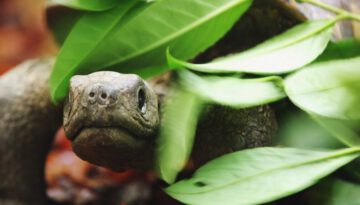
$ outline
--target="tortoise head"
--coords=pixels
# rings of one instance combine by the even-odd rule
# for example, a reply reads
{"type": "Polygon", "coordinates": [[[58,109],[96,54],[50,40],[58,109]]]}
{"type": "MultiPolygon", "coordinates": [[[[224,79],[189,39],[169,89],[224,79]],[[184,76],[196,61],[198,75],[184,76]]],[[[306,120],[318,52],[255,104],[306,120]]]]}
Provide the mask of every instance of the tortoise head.
{"type": "Polygon", "coordinates": [[[115,72],[104,71],[82,76],[78,75],[73,77],[70,82],[70,92],[64,108],[64,129],[67,137],[71,140],[74,152],[83,159],[95,164],[119,171],[129,168],[149,168],[152,164],[154,143],[159,125],[159,120],[158,101],[157,96],[145,81],[138,76],[133,74],[122,74],[115,72]]]}

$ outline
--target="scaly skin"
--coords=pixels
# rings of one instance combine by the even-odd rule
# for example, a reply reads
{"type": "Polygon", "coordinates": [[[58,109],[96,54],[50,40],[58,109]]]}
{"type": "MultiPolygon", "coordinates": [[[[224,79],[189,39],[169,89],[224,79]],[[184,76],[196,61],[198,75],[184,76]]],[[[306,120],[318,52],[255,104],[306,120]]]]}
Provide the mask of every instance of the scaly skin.
{"type": "Polygon", "coordinates": [[[69,97],[65,104],[64,115],[64,129],[67,135],[72,142],[73,148],[76,154],[82,158],[95,164],[108,167],[114,170],[119,171],[129,167],[134,168],[139,168],[150,167],[153,156],[152,151],[154,147],[154,143],[160,122],[157,96],[145,81],[136,75],[132,74],[122,74],[108,71],[106,72],[98,72],[85,76],[75,76],[71,79],[69,97]],[[144,101],[140,104],[139,99],[144,101]]]}
{"type": "Polygon", "coordinates": [[[265,146],[271,146],[273,138],[277,129],[276,119],[272,109],[267,105],[246,109],[235,109],[216,105],[207,107],[203,116],[199,122],[197,129],[194,147],[192,156],[196,166],[199,166],[215,158],[228,153],[244,149],[265,146]]]}

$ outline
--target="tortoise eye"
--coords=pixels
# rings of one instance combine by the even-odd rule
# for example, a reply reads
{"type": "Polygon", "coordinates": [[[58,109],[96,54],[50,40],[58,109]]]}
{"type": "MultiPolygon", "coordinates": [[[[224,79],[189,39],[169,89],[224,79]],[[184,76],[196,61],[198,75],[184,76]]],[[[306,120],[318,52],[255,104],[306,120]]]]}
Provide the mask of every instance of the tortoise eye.
{"type": "Polygon", "coordinates": [[[138,109],[143,113],[145,113],[146,109],[146,97],[145,92],[143,88],[139,89],[138,93],[137,97],[138,95],[138,109]]]}

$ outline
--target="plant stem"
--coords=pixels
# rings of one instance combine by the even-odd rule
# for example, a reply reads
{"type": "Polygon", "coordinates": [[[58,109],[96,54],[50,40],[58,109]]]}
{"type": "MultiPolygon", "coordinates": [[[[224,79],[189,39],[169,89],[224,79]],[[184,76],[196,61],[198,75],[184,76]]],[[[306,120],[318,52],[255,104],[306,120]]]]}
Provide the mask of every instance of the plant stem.
{"type": "Polygon", "coordinates": [[[348,12],[342,9],[337,8],[332,6],[316,0],[300,0],[300,2],[313,4],[314,5],[322,8],[337,14],[343,14],[348,13],[348,12]]]}
{"type": "Polygon", "coordinates": [[[305,3],[313,4],[314,5],[329,11],[342,16],[345,18],[349,18],[360,22],[360,15],[355,14],[347,11],[330,5],[319,1],[317,0],[299,0],[300,2],[305,3]]]}
{"type": "Polygon", "coordinates": [[[360,22],[360,15],[355,14],[351,13],[349,13],[349,17],[352,19],[357,21],[360,22]]]}

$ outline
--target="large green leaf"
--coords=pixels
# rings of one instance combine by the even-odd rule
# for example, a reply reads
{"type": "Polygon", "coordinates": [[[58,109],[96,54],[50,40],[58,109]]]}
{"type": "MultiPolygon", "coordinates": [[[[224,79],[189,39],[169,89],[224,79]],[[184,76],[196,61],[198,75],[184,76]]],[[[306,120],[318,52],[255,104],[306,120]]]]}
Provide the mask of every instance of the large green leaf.
{"type": "Polygon", "coordinates": [[[320,152],[286,148],[258,148],[238,152],[227,155],[214,160],[199,169],[191,179],[179,181],[165,190],[168,194],[186,204],[207,205],[219,205],[261,204],[290,195],[306,188],[314,184],[321,178],[331,173],[340,167],[348,163],[359,156],[360,148],[353,148],[329,152],[320,152]]]}
{"type": "Polygon", "coordinates": [[[232,26],[249,7],[253,0],[164,0],[156,3],[136,17],[122,28],[116,31],[113,36],[113,41],[108,45],[104,44],[103,48],[110,47],[117,52],[110,51],[101,56],[106,58],[97,63],[99,67],[110,67],[131,72],[138,68],[144,68],[158,66],[166,66],[166,48],[169,47],[173,48],[175,53],[182,59],[189,59],[194,57],[200,52],[204,50],[213,44],[227,32],[232,26]]]}
{"type": "Polygon", "coordinates": [[[185,60],[190,59],[213,44],[224,35],[249,7],[253,0],[164,0],[156,2],[120,26],[116,23],[120,19],[122,11],[111,10],[98,16],[90,16],[91,20],[83,20],[76,25],[73,32],[68,36],[71,40],[67,41],[62,49],[53,74],[52,85],[52,96],[57,100],[63,98],[67,92],[69,78],[76,73],[87,73],[103,69],[142,74],[146,73],[149,77],[149,69],[154,69],[153,75],[166,68],[165,50],[169,46],[174,49],[176,55],[185,60]],[[83,46],[85,44],[95,46],[83,46]]]}
{"type": "Polygon", "coordinates": [[[172,183],[175,179],[179,171],[183,169],[190,155],[193,144],[198,118],[201,111],[201,100],[195,95],[177,88],[167,100],[163,114],[162,123],[157,145],[157,171],[160,177],[169,183],[172,183]]]}
{"type": "Polygon", "coordinates": [[[305,111],[322,116],[333,118],[353,120],[360,119],[360,109],[357,108],[360,104],[360,57],[350,59],[324,62],[311,65],[304,69],[290,76],[286,79],[284,84],[287,95],[290,97],[291,101],[305,111]]]}
{"type": "Polygon", "coordinates": [[[168,52],[167,56],[170,67],[184,67],[203,72],[215,73],[238,72],[243,72],[259,74],[276,74],[290,72],[300,68],[316,59],[325,49],[330,39],[332,28],[336,20],[318,20],[316,21],[310,21],[299,25],[247,51],[223,57],[216,59],[212,62],[203,64],[194,64],[185,62],[172,56],[178,57],[178,55],[172,51],[176,49],[171,48],[172,53],[168,52]]]}
{"type": "Polygon", "coordinates": [[[49,2],[60,4],[71,8],[83,10],[96,11],[102,11],[110,9],[116,6],[121,0],[49,0],[49,2]]]}
{"type": "Polygon", "coordinates": [[[214,76],[210,77],[201,77],[188,71],[180,71],[179,73],[182,84],[190,91],[195,93],[211,103],[226,105],[237,108],[244,108],[256,106],[276,101],[286,97],[286,95],[282,87],[282,79],[279,77],[271,77],[255,79],[243,79],[232,77],[218,77],[214,76]]]}
{"type": "Polygon", "coordinates": [[[57,101],[66,96],[68,88],[68,80],[80,69],[80,65],[89,58],[93,57],[93,51],[97,49],[102,42],[107,39],[110,32],[121,23],[121,21],[128,10],[136,4],[136,1],[132,0],[124,0],[116,7],[106,12],[90,13],[82,16],[70,32],[62,47],[58,56],[52,73],[50,79],[51,93],[53,100],[57,101]]]}

